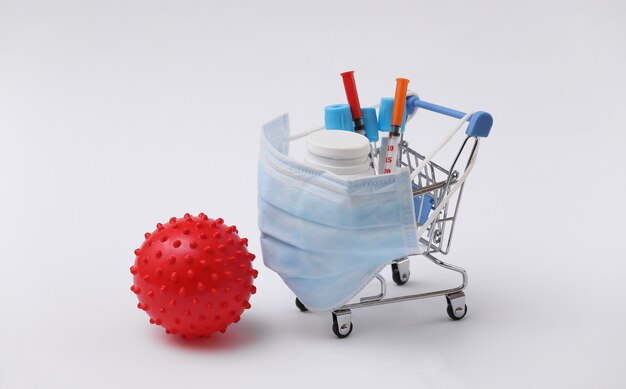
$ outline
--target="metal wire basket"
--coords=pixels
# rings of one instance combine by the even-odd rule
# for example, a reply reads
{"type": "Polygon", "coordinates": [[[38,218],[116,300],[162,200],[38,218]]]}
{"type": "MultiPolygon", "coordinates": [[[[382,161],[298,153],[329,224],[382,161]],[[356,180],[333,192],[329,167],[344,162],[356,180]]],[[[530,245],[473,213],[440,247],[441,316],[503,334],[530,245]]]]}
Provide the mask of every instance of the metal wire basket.
{"type": "MultiPolygon", "coordinates": [[[[435,257],[436,254],[447,255],[450,249],[466,178],[476,160],[480,138],[488,136],[492,121],[491,116],[484,112],[477,112],[471,115],[418,100],[417,105],[428,110],[459,118],[466,118],[469,123],[465,137],[452,162],[447,169],[409,147],[408,141],[401,140],[398,161],[400,166],[408,167],[413,174],[413,193],[420,244],[422,248],[421,255],[440,267],[460,274],[462,278],[460,285],[450,288],[418,293],[411,293],[395,297],[385,298],[387,290],[386,280],[380,273],[375,276],[380,284],[379,294],[361,297],[357,302],[347,304],[332,312],[333,325],[332,330],[337,337],[344,338],[350,335],[353,329],[352,314],[353,309],[420,299],[445,296],[447,304],[447,314],[453,320],[459,320],[466,316],[467,310],[464,291],[468,281],[467,273],[463,268],[449,264],[435,257]]],[[[397,285],[403,285],[410,279],[410,259],[415,256],[395,259],[391,264],[392,278],[397,285]]],[[[374,149],[374,157],[386,148],[384,140],[380,146],[374,149]]],[[[296,306],[303,311],[307,311],[306,307],[296,297],[296,306]]]]}

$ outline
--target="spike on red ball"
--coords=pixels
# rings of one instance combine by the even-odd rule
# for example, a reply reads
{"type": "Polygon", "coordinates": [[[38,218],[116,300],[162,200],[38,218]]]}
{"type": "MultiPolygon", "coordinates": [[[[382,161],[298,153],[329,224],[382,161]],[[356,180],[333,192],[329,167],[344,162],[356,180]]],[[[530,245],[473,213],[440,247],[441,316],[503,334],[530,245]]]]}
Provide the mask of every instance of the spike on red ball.
{"type": "Polygon", "coordinates": [[[146,241],[135,252],[135,264],[129,269],[134,278],[131,290],[139,299],[138,308],[143,310],[150,316],[150,323],[163,326],[168,334],[181,334],[184,338],[205,337],[216,331],[224,332],[227,326],[238,321],[244,310],[250,308],[249,298],[257,290],[251,285],[258,272],[252,269],[253,254],[247,251],[247,239],[238,237],[237,229],[227,226],[222,218],[212,219],[201,213],[196,217],[186,214],[181,218],[170,218],[168,223],[158,223],[155,232],[145,234],[146,241]]]}

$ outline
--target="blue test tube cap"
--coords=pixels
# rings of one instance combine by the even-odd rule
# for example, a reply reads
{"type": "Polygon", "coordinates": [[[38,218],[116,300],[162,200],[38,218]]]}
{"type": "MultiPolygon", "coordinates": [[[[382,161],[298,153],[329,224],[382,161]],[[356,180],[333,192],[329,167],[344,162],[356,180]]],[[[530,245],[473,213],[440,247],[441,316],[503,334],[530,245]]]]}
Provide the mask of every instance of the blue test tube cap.
{"type": "MultiPolygon", "coordinates": [[[[389,132],[391,129],[391,124],[392,114],[394,102],[394,98],[381,98],[379,109],[379,117],[378,122],[379,130],[383,132],[389,132]]],[[[407,114],[407,110],[405,105],[405,111],[402,124],[401,131],[403,133],[405,129],[407,114]]]]}
{"type": "Polygon", "coordinates": [[[366,136],[370,142],[377,142],[379,139],[378,119],[377,118],[376,109],[373,107],[367,107],[361,109],[363,117],[365,128],[366,136]]]}
{"type": "Polygon", "coordinates": [[[325,107],[325,128],[328,130],[339,130],[350,131],[354,132],[354,126],[349,104],[333,104],[325,107]]]}

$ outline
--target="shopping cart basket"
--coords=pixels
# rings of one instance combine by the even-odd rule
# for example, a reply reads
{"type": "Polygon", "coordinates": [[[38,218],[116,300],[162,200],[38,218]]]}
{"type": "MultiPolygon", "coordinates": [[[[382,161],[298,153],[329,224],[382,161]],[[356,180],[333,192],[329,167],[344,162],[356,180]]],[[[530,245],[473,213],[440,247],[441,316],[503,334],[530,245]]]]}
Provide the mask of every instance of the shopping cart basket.
{"type": "MultiPolygon", "coordinates": [[[[461,267],[449,264],[437,258],[437,254],[445,255],[449,253],[465,181],[476,161],[480,138],[488,136],[493,122],[491,115],[481,111],[469,114],[420,100],[413,95],[406,104],[467,121],[466,136],[450,166],[446,168],[432,161],[432,157],[452,139],[462,124],[449,135],[430,156],[423,155],[412,149],[406,140],[401,140],[399,164],[409,168],[412,173],[414,202],[420,243],[423,250],[420,254],[438,266],[460,274],[462,278],[460,285],[451,288],[386,298],[386,280],[380,273],[375,276],[380,284],[380,292],[376,295],[361,297],[356,303],[349,303],[332,312],[332,330],[337,337],[344,338],[350,335],[353,329],[352,316],[353,309],[420,299],[445,296],[447,304],[447,314],[453,320],[459,320],[465,317],[467,310],[464,291],[468,282],[467,272],[461,267]]],[[[404,285],[410,278],[410,257],[395,259],[391,264],[392,278],[397,285],[404,285]]],[[[308,310],[296,296],[296,306],[302,311],[308,310]]],[[[386,145],[383,138],[382,144],[376,148],[376,154],[385,149],[386,145]]]]}

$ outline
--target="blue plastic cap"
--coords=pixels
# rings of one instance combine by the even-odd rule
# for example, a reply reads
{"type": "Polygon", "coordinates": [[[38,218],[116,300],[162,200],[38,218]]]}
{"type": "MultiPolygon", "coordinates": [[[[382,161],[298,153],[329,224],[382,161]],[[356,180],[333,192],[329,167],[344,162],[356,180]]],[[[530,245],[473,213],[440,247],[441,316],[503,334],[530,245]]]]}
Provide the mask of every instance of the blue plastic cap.
{"type": "MultiPolygon", "coordinates": [[[[430,214],[431,210],[435,208],[435,200],[433,196],[429,193],[425,193],[423,203],[422,200],[422,196],[418,195],[414,195],[413,198],[415,214],[416,221],[420,224],[424,224],[427,220],[430,214]]],[[[414,184],[412,186],[414,191],[420,188],[418,185],[414,184]]]]}
{"type": "MultiPolygon", "coordinates": [[[[379,131],[385,132],[389,132],[391,129],[391,123],[393,107],[394,102],[394,98],[382,98],[380,103],[379,110],[379,119],[378,121],[379,131]]],[[[405,105],[405,112],[401,129],[402,134],[405,130],[406,118],[406,114],[407,110],[405,105]]]]}
{"type": "Polygon", "coordinates": [[[489,135],[493,122],[493,118],[489,113],[481,111],[477,111],[471,116],[466,132],[467,136],[486,137],[489,135]]]}
{"type": "Polygon", "coordinates": [[[416,101],[419,100],[418,96],[414,95],[409,95],[411,96],[407,96],[406,109],[406,115],[409,116],[414,115],[418,108],[418,106],[416,105],[416,101]]]}
{"type": "Polygon", "coordinates": [[[325,128],[328,130],[341,130],[350,131],[354,132],[354,126],[350,109],[350,106],[347,104],[336,104],[325,107],[325,128]]]}
{"type": "Polygon", "coordinates": [[[376,142],[379,140],[378,127],[378,123],[376,111],[374,107],[361,108],[365,127],[366,136],[370,142],[376,142]]]}

